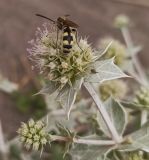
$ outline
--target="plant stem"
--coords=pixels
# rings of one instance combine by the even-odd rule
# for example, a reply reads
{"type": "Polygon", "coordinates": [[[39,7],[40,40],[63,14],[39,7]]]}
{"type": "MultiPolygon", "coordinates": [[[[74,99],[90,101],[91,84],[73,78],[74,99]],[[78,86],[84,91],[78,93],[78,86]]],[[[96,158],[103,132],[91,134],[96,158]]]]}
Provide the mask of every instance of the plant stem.
{"type": "Polygon", "coordinates": [[[122,139],[118,134],[115,127],[111,121],[111,120],[105,108],[99,98],[99,97],[95,91],[93,87],[90,83],[86,82],[85,81],[84,85],[87,90],[91,96],[95,103],[97,107],[97,108],[101,115],[106,125],[110,132],[113,139],[116,143],[119,143],[121,140],[122,139]]]}
{"type": "Polygon", "coordinates": [[[130,56],[132,57],[132,60],[138,72],[140,78],[144,85],[144,86],[148,86],[148,81],[145,73],[144,72],[144,71],[141,65],[137,56],[135,56],[137,55],[133,53],[133,50],[134,46],[131,38],[130,35],[128,28],[124,27],[121,29],[121,31],[123,36],[126,44],[127,46],[128,52],[130,52],[130,56]]]}
{"type": "MultiPolygon", "coordinates": [[[[125,42],[127,46],[127,48],[130,53],[130,55],[132,59],[134,65],[138,73],[138,77],[137,74],[135,77],[140,84],[146,87],[149,86],[148,80],[146,75],[143,69],[137,56],[133,52],[134,45],[133,44],[129,31],[127,27],[123,27],[122,29],[121,27],[121,31],[124,38],[125,42]]],[[[147,121],[148,113],[146,110],[143,110],[141,113],[141,125],[142,125],[147,121]]]]}
{"type": "Polygon", "coordinates": [[[141,113],[141,126],[147,122],[148,112],[145,110],[144,109],[141,113]]]}
{"type": "Polygon", "coordinates": [[[8,149],[6,143],[5,145],[4,136],[2,130],[1,121],[0,123],[0,154],[3,160],[8,160],[8,149]]]}
{"type": "Polygon", "coordinates": [[[106,146],[110,145],[114,145],[116,143],[114,141],[110,140],[91,140],[87,139],[75,138],[72,139],[68,137],[59,136],[55,135],[50,135],[52,141],[60,141],[69,142],[70,141],[71,142],[72,140],[73,143],[82,144],[94,145],[103,146],[108,145],[106,146]]]}

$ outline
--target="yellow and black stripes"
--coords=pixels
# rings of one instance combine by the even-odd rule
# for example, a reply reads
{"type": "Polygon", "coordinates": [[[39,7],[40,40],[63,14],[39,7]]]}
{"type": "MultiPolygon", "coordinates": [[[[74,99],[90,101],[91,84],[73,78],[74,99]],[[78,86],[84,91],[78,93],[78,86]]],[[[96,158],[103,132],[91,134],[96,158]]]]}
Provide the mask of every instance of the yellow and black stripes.
{"type": "Polygon", "coordinates": [[[71,48],[72,50],[72,44],[73,46],[75,36],[74,35],[74,31],[71,31],[75,29],[71,29],[73,28],[67,26],[67,28],[66,26],[63,30],[63,50],[64,54],[66,54],[70,53],[71,48]]]}

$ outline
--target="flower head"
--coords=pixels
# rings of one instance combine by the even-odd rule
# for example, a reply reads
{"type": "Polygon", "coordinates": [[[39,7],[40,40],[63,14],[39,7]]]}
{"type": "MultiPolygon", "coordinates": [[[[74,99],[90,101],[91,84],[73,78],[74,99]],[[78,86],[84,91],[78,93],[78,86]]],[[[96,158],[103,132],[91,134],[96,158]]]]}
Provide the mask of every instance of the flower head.
{"type": "Polygon", "coordinates": [[[46,144],[48,142],[49,136],[45,129],[45,124],[41,121],[36,122],[32,119],[27,122],[29,123],[22,123],[21,127],[19,128],[18,133],[20,137],[20,140],[23,144],[24,142],[25,147],[28,149],[32,148],[34,150],[39,150],[39,148],[46,144]]]}
{"type": "Polygon", "coordinates": [[[43,31],[40,29],[38,29],[36,35],[36,39],[31,41],[32,48],[28,50],[31,56],[31,59],[35,61],[40,70],[40,73],[44,73],[43,74],[47,80],[51,81],[62,87],[67,83],[71,85],[78,79],[82,77],[83,77],[90,72],[90,66],[93,62],[95,58],[93,49],[92,49],[90,45],[88,44],[86,39],[79,39],[77,44],[74,40],[74,42],[70,51],[70,53],[66,54],[63,51],[63,42],[61,37],[63,33],[60,31],[58,39],[57,38],[57,34],[56,29],[52,28],[48,25],[44,25],[43,31]]]}
{"type": "Polygon", "coordinates": [[[128,160],[144,160],[143,155],[141,153],[137,152],[132,152],[131,154],[131,151],[128,155],[128,160]]]}
{"type": "Polygon", "coordinates": [[[123,14],[119,14],[121,15],[118,15],[115,19],[114,23],[115,27],[119,28],[126,27],[128,26],[130,22],[129,18],[125,15],[123,14]]]}
{"type": "Polygon", "coordinates": [[[127,87],[125,83],[123,82],[125,81],[119,80],[113,80],[109,81],[106,81],[104,82],[99,86],[100,96],[103,101],[107,100],[110,96],[112,96],[117,99],[121,99],[125,97],[123,96],[125,96],[127,91],[127,87]]]}
{"type": "Polygon", "coordinates": [[[149,88],[146,88],[142,87],[136,94],[135,99],[134,97],[134,102],[140,105],[142,105],[148,108],[149,106],[149,88]]]}
{"type": "Polygon", "coordinates": [[[103,58],[107,58],[106,59],[110,58],[115,57],[115,64],[119,66],[122,66],[124,62],[126,59],[126,54],[127,56],[126,51],[126,49],[124,45],[122,44],[117,40],[110,38],[105,38],[100,41],[99,42],[98,46],[104,48],[112,41],[112,43],[108,50],[107,51],[103,56],[103,58]]]}

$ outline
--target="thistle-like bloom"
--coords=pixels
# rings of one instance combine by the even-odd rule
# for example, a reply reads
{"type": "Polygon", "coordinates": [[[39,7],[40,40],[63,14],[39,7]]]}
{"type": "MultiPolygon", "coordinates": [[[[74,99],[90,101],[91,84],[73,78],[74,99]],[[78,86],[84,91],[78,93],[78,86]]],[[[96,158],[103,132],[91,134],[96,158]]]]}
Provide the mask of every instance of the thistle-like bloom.
{"type": "Polygon", "coordinates": [[[98,47],[105,48],[112,40],[112,43],[108,50],[103,56],[103,58],[109,59],[110,58],[115,57],[115,61],[114,61],[116,65],[121,66],[125,63],[124,62],[126,59],[127,54],[126,53],[126,49],[124,45],[120,42],[117,40],[110,38],[103,38],[105,39],[101,39],[99,42],[98,47]]]}
{"type": "Polygon", "coordinates": [[[134,98],[134,102],[140,105],[144,105],[143,106],[148,108],[149,106],[149,88],[145,88],[143,87],[136,93],[136,97],[134,98]]]}
{"type": "Polygon", "coordinates": [[[126,27],[130,24],[130,20],[129,19],[126,15],[122,14],[121,14],[117,16],[114,21],[114,26],[118,28],[126,27]]]}
{"type": "Polygon", "coordinates": [[[42,30],[38,28],[36,35],[36,39],[29,42],[32,46],[32,48],[28,50],[32,58],[40,69],[40,73],[44,74],[45,78],[53,82],[61,88],[67,83],[71,86],[77,79],[79,79],[90,72],[90,67],[91,63],[95,60],[94,52],[90,45],[88,44],[86,39],[82,39],[78,40],[78,45],[75,41],[74,43],[71,50],[69,54],[67,54],[63,53],[63,47],[62,32],[60,31],[59,35],[57,40],[57,33],[54,27],[48,26],[49,25],[45,24],[42,32],[42,30]]]}
{"type": "MultiPolygon", "coordinates": [[[[44,76],[46,80],[45,85],[37,94],[51,94],[57,92],[56,100],[60,103],[67,113],[69,119],[70,112],[75,101],[77,93],[81,87],[83,83],[98,83],[106,81],[104,80],[108,80],[125,77],[127,76],[113,63],[115,61],[111,54],[111,59],[105,59],[107,60],[102,59],[102,55],[109,49],[110,43],[102,47],[102,49],[106,49],[102,53],[95,51],[87,41],[87,39],[79,39],[74,36],[74,40],[70,48],[69,53],[64,52],[63,43],[65,43],[63,40],[63,31],[60,30],[58,35],[56,31],[56,28],[49,25],[44,25],[43,31],[38,28],[36,35],[36,39],[29,42],[32,46],[32,48],[28,50],[30,54],[30,58],[36,63],[40,70],[40,71],[44,76]],[[117,74],[108,74],[111,73],[116,73],[117,74]]],[[[120,49],[122,47],[118,48],[118,54],[120,49]]]]}
{"type": "Polygon", "coordinates": [[[30,149],[32,148],[34,150],[38,150],[44,146],[48,142],[49,136],[47,132],[46,133],[45,124],[41,121],[36,122],[32,119],[27,122],[29,123],[22,123],[22,124],[19,130],[18,131],[18,135],[19,133],[20,140],[24,145],[27,148],[25,149],[30,149]]]}
{"type": "Polygon", "coordinates": [[[145,160],[142,155],[142,154],[135,152],[131,152],[133,153],[129,153],[128,156],[128,160],[145,160]]]}
{"type": "Polygon", "coordinates": [[[119,80],[110,80],[112,81],[107,81],[102,83],[99,87],[100,94],[100,98],[104,101],[106,100],[111,96],[112,96],[117,99],[123,99],[125,96],[127,92],[127,85],[123,82],[125,81],[119,80]]]}

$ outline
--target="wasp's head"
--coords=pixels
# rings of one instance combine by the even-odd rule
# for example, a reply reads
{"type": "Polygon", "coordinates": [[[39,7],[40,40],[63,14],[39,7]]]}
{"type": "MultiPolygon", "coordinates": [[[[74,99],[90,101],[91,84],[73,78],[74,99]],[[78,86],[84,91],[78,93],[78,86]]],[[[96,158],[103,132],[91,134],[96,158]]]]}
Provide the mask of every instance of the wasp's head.
{"type": "Polygon", "coordinates": [[[64,23],[66,19],[62,17],[58,17],[57,20],[57,25],[59,29],[62,29],[64,25],[64,23]]]}

